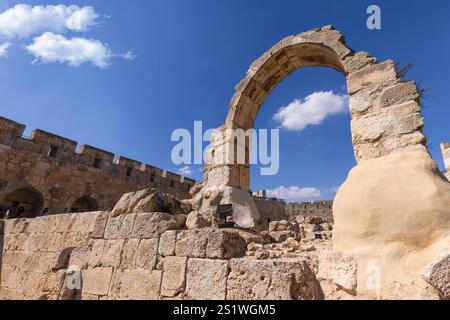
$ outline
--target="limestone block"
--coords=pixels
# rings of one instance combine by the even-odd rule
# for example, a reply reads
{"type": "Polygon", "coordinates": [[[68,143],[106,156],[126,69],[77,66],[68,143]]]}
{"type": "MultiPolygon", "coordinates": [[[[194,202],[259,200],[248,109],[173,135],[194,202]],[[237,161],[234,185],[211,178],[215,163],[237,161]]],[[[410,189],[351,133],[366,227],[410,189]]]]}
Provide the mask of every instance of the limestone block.
{"type": "Polygon", "coordinates": [[[200,211],[202,212],[196,211],[191,211],[187,217],[186,223],[186,227],[191,230],[193,229],[197,229],[211,227],[212,225],[210,217],[211,216],[210,212],[214,209],[207,208],[209,209],[204,209],[200,211]]]}
{"type": "Polygon", "coordinates": [[[102,260],[103,252],[104,252],[107,240],[99,239],[93,241],[91,245],[92,249],[90,250],[89,261],[89,266],[95,267],[103,265],[102,264],[102,260]]]}
{"type": "Polygon", "coordinates": [[[86,269],[89,263],[91,252],[91,248],[87,247],[74,248],[71,253],[69,261],[69,266],[75,266],[79,268],[80,270],[82,269],[86,269]]]}
{"type": "Polygon", "coordinates": [[[177,256],[191,257],[200,258],[204,258],[206,255],[206,250],[209,230],[183,230],[178,232],[175,251],[177,256]]]}
{"type": "Polygon", "coordinates": [[[357,264],[356,260],[353,256],[339,252],[327,251],[320,251],[318,259],[318,269],[317,278],[323,280],[330,280],[341,288],[352,294],[356,294],[357,280],[357,264]]]}
{"type": "Polygon", "coordinates": [[[377,60],[368,53],[363,51],[361,51],[347,57],[343,62],[344,67],[345,69],[348,74],[353,73],[363,68],[369,64],[377,62],[377,60]]]}
{"type": "Polygon", "coordinates": [[[118,240],[110,240],[106,241],[106,242],[101,259],[101,265],[105,267],[117,267],[120,265],[121,261],[121,255],[124,243],[124,239],[120,239],[118,240]]]}
{"type": "Polygon", "coordinates": [[[411,147],[424,145],[426,142],[426,138],[423,133],[419,131],[414,132],[405,134],[398,136],[392,136],[388,138],[381,143],[386,150],[391,151],[407,147],[411,147]]]}
{"type": "Polygon", "coordinates": [[[136,267],[146,269],[154,269],[156,264],[156,259],[158,247],[158,241],[157,237],[152,239],[145,239],[141,240],[137,249],[136,256],[136,267]]]}
{"type": "Polygon", "coordinates": [[[136,264],[138,246],[139,246],[140,239],[127,239],[125,241],[121,255],[121,262],[120,267],[126,269],[130,269],[135,268],[136,264]]]}
{"type": "Polygon", "coordinates": [[[102,238],[104,237],[105,233],[106,225],[108,221],[109,216],[107,213],[103,213],[98,216],[95,222],[92,233],[91,232],[91,237],[95,239],[102,238]]]}
{"type": "Polygon", "coordinates": [[[121,239],[128,238],[132,235],[134,222],[136,218],[136,214],[130,214],[116,217],[110,216],[106,225],[104,237],[107,239],[121,239]]]}
{"type": "Polygon", "coordinates": [[[163,273],[161,291],[161,295],[167,297],[172,297],[176,296],[184,291],[186,279],[187,257],[176,257],[172,256],[164,258],[163,267],[163,273]]]}
{"type": "Polygon", "coordinates": [[[400,83],[393,86],[387,88],[383,90],[381,96],[377,99],[376,104],[382,107],[387,107],[393,105],[397,105],[406,102],[410,100],[417,100],[419,97],[419,93],[416,86],[414,81],[407,81],[409,82],[400,83]]]}
{"type": "Polygon", "coordinates": [[[398,81],[397,75],[394,64],[392,60],[384,61],[386,62],[370,64],[358,71],[350,73],[347,77],[347,88],[350,95],[368,86],[380,83],[394,83],[398,81]]]}
{"type": "Polygon", "coordinates": [[[224,300],[226,297],[226,286],[228,271],[228,262],[223,260],[212,260],[191,258],[188,261],[186,280],[186,295],[188,299],[201,300],[224,300]]]}
{"type": "Polygon", "coordinates": [[[175,218],[171,215],[167,213],[142,213],[137,215],[134,225],[133,229],[132,236],[138,238],[154,238],[159,237],[163,233],[168,230],[175,230],[180,227],[175,218]]]}
{"type": "Polygon", "coordinates": [[[80,220],[75,227],[75,229],[72,229],[77,219],[80,214],[59,214],[61,215],[56,215],[52,217],[52,219],[39,218],[35,219],[31,219],[30,223],[33,223],[33,221],[41,221],[43,230],[42,232],[47,232],[51,231],[47,229],[48,225],[51,224],[52,226],[51,230],[55,232],[66,232],[70,230],[74,231],[87,232],[87,230],[81,230],[83,227],[80,220]]]}
{"type": "Polygon", "coordinates": [[[450,254],[447,255],[436,260],[428,266],[423,270],[422,275],[423,279],[426,281],[438,290],[439,290],[443,298],[450,299],[450,254]]]}
{"type": "Polygon", "coordinates": [[[154,300],[158,299],[160,291],[161,284],[162,272],[157,270],[154,271],[138,269],[132,270],[124,270],[122,280],[120,292],[119,296],[121,299],[144,300],[154,300]]]}
{"type": "Polygon", "coordinates": [[[0,290],[1,291],[3,291],[3,288],[14,289],[18,288],[17,287],[20,282],[22,275],[19,269],[12,267],[2,267],[1,272],[0,282],[2,290],[0,290]]]}
{"type": "Polygon", "coordinates": [[[135,192],[127,193],[121,198],[112,211],[112,215],[115,216],[123,214],[157,212],[165,212],[173,214],[188,214],[191,208],[172,195],[161,192],[156,189],[146,189],[135,192]]]}
{"type": "Polygon", "coordinates": [[[236,232],[229,231],[223,230],[216,230],[208,233],[207,238],[206,257],[216,259],[228,259],[237,257],[241,257],[245,255],[247,245],[245,239],[236,232]]]}
{"type": "Polygon", "coordinates": [[[28,273],[24,273],[21,281],[19,285],[20,290],[22,290],[24,294],[24,298],[27,300],[32,299],[40,299],[43,295],[43,289],[45,282],[45,273],[41,272],[31,271],[26,272],[28,273]]]}
{"type": "Polygon", "coordinates": [[[175,255],[175,248],[177,235],[177,231],[175,230],[170,230],[163,233],[160,238],[159,243],[158,253],[163,257],[167,256],[171,256],[175,255]]]}
{"type": "Polygon", "coordinates": [[[134,208],[139,201],[149,195],[150,195],[158,190],[155,189],[143,189],[145,190],[141,190],[124,194],[114,207],[112,211],[112,215],[115,216],[122,215],[120,214],[134,213],[134,208]]]}
{"type": "Polygon", "coordinates": [[[97,268],[82,270],[82,292],[84,293],[98,295],[104,295],[108,294],[110,282],[112,274],[113,268],[97,268]]]}
{"type": "Polygon", "coordinates": [[[352,114],[352,115],[364,112],[370,108],[372,104],[370,98],[366,96],[368,95],[362,94],[353,94],[349,96],[349,108],[352,114]]]}
{"type": "MultiPolygon", "coordinates": [[[[76,232],[80,232],[89,233],[93,231],[94,229],[95,224],[98,217],[103,212],[91,212],[87,213],[83,213],[77,214],[75,221],[72,226],[71,231],[76,232]]],[[[63,231],[67,231],[67,228],[66,230],[63,231]]]]}
{"type": "Polygon", "coordinates": [[[309,268],[305,260],[298,258],[294,259],[259,260],[245,259],[232,259],[230,265],[230,272],[227,283],[227,299],[232,300],[304,300],[317,299],[321,298],[321,294],[318,282],[315,278],[313,273],[309,268]]]}
{"type": "Polygon", "coordinates": [[[385,132],[390,124],[389,118],[384,115],[370,115],[370,116],[358,118],[353,118],[351,121],[351,125],[352,137],[353,143],[370,142],[378,140],[385,132]]]}

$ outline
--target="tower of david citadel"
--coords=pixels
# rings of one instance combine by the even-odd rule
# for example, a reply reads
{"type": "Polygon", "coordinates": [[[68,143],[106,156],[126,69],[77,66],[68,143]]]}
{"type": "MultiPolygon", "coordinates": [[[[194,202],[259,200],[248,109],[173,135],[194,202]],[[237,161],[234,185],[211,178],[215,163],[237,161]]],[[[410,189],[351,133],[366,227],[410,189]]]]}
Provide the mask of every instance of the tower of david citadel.
{"type": "Polygon", "coordinates": [[[446,169],[443,173],[428,153],[418,90],[414,81],[404,81],[391,60],[379,61],[366,52],[356,52],[347,46],[343,35],[330,26],[283,38],[253,63],[231,99],[226,120],[219,130],[252,128],[259,108],[273,88],[293,71],[306,66],[323,66],[335,69],[345,75],[348,89],[354,154],[357,162],[333,200],[291,203],[266,197],[264,191],[252,193],[249,189],[250,173],[249,164],[219,163],[215,161],[231,141],[212,141],[212,160],[204,169],[204,181],[198,181],[87,145],[77,148],[77,142],[39,129],[34,130],[29,138],[23,137],[25,125],[0,116],[0,299],[104,300],[117,299],[309,300],[320,299],[450,299],[450,143],[440,144],[446,169]]]}

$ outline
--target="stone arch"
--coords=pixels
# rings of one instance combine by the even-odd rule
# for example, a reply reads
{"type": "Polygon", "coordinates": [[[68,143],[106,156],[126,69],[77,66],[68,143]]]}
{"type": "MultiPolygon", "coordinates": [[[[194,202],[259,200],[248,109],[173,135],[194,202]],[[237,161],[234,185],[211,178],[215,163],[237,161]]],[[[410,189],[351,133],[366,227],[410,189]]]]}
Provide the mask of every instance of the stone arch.
{"type": "MultiPolygon", "coordinates": [[[[208,210],[219,204],[232,204],[233,221],[241,228],[261,229],[262,221],[249,191],[249,165],[246,156],[244,163],[238,164],[227,154],[235,148],[235,139],[222,138],[228,129],[250,129],[265,98],[278,83],[294,70],[308,66],[328,66],[341,72],[346,76],[351,120],[352,142],[357,163],[339,189],[333,204],[334,227],[333,232],[333,249],[353,255],[357,262],[357,293],[369,298],[395,299],[399,297],[410,299],[438,297],[437,292],[428,285],[434,282],[424,277],[431,266],[449,255],[450,231],[450,183],[441,173],[425,146],[426,139],[422,131],[423,123],[420,108],[420,95],[414,81],[403,82],[391,60],[380,62],[365,52],[356,53],[346,46],[343,36],[330,26],[287,37],[278,43],[252,64],[245,79],[236,86],[236,92],[231,101],[226,122],[213,135],[201,191],[193,197],[201,214],[208,218],[208,210]],[[377,286],[370,286],[368,267],[375,268],[382,278],[377,286]]],[[[249,153],[249,147],[244,144],[245,154],[249,153]]]]}
{"type": "Polygon", "coordinates": [[[90,196],[82,196],[73,202],[70,207],[70,212],[90,212],[95,211],[99,208],[98,207],[96,200],[90,196]]]}
{"type": "MultiPolygon", "coordinates": [[[[352,140],[356,161],[358,162],[386,155],[398,149],[425,146],[426,139],[422,132],[423,122],[419,104],[419,91],[413,81],[404,82],[399,75],[392,60],[380,62],[365,52],[355,52],[346,45],[343,35],[329,26],[284,38],[252,63],[244,79],[236,85],[236,91],[230,102],[225,124],[217,130],[225,134],[226,129],[252,129],[259,109],[270,92],[285,78],[295,70],[305,67],[319,66],[332,68],[344,74],[347,81],[351,119],[352,140]]],[[[238,164],[222,155],[235,146],[233,141],[229,141],[225,138],[216,143],[212,140],[211,162],[205,166],[205,179],[207,184],[229,186],[249,190],[250,183],[248,157],[245,164],[238,164]],[[218,162],[217,155],[221,157],[218,162]]],[[[250,146],[245,146],[247,154],[250,146]]]]}
{"type": "Polygon", "coordinates": [[[41,212],[44,206],[44,199],[41,193],[37,189],[28,186],[24,187],[18,188],[8,194],[1,202],[10,212],[9,218],[27,218],[34,217],[38,216],[41,212]],[[18,211],[23,207],[24,210],[22,214],[18,211]]]}

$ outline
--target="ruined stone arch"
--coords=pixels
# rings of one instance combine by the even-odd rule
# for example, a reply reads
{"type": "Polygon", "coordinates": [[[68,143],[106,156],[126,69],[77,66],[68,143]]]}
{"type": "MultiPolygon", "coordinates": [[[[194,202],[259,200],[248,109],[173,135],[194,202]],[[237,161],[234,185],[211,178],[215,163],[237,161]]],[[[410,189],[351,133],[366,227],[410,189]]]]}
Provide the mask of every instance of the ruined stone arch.
{"type": "Polygon", "coordinates": [[[10,212],[9,218],[26,218],[35,217],[39,215],[42,211],[44,207],[44,199],[40,191],[30,186],[23,186],[15,189],[6,195],[5,198],[0,201],[10,212]],[[24,207],[24,211],[19,217],[19,208],[24,207]]]}
{"type": "MultiPolygon", "coordinates": [[[[249,163],[236,164],[226,153],[235,147],[234,139],[222,139],[227,129],[252,129],[260,106],[272,89],[294,70],[309,66],[325,66],[338,70],[346,76],[351,120],[352,141],[357,164],[349,173],[336,195],[333,205],[334,226],[333,233],[333,249],[354,255],[358,264],[358,293],[370,298],[425,297],[430,293],[423,276],[430,264],[439,257],[448,257],[450,238],[450,183],[442,174],[426,148],[426,139],[422,131],[423,121],[420,109],[420,92],[413,81],[403,81],[391,60],[380,62],[365,52],[355,52],[346,46],[343,36],[331,26],[284,38],[253,63],[244,79],[236,87],[236,92],[231,100],[226,121],[212,136],[208,162],[205,166],[203,187],[194,198],[197,208],[205,218],[210,218],[208,214],[217,204],[232,204],[233,221],[241,228],[261,229],[262,221],[249,190],[249,163]],[[370,286],[368,267],[376,269],[382,277],[376,287],[370,286]]],[[[244,145],[245,152],[249,153],[249,146],[244,145]]]]}
{"type": "MultiPolygon", "coordinates": [[[[239,129],[252,129],[259,109],[272,90],[291,73],[300,68],[317,66],[333,68],[346,76],[349,98],[351,119],[352,140],[356,162],[360,162],[385,155],[399,149],[425,146],[426,139],[422,132],[423,122],[419,104],[419,92],[414,82],[404,82],[398,74],[392,60],[380,62],[365,52],[355,52],[346,45],[343,35],[329,26],[284,38],[252,63],[244,79],[236,85],[236,91],[230,102],[225,124],[218,130],[239,129]]],[[[205,166],[205,181],[214,185],[224,185],[249,190],[250,179],[249,172],[249,164],[236,164],[232,161],[218,161],[213,158],[222,155],[232,142],[225,140],[212,146],[211,154],[213,155],[211,163],[205,166]]]]}

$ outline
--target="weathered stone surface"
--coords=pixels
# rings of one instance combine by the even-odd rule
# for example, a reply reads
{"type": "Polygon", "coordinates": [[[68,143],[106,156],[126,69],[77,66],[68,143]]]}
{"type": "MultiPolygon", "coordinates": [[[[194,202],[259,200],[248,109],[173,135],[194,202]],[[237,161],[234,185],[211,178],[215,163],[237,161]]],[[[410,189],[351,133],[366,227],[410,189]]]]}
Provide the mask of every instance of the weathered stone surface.
{"type": "Polygon", "coordinates": [[[145,189],[139,191],[126,194],[121,198],[112,211],[112,214],[115,216],[123,214],[157,212],[164,212],[174,214],[188,214],[191,209],[189,203],[183,202],[169,194],[161,192],[156,189],[145,189]]]}
{"type": "Polygon", "coordinates": [[[351,255],[340,253],[341,252],[324,251],[319,254],[317,279],[330,280],[341,288],[352,294],[356,294],[357,280],[357,263],[355,258],[351,255]]]}
{"type": "Polygon", "coordinates": [[[135,270],[124,270],[123,275],[119,297],[122,299],[143,300],[154,300],[158,299],[160,292],[161,284],[162,272],[157,270],[153,271],[147,270],[133,269],[135,270]]]}
{"type": "Polygon", "coordinates": [[[176,296],[184,291],[186,279],[187,257],[165,257],[163,264],[163,274],[161,290],[161,295],[167,297],[172,297],[176,296]]]}
{"type": "Polygon", "coordinates": [[[350,73],[347,77],[347,88],[350,95],[360,90],[365,87],[376,84],[381,83],[394,83],[398,81],[397,73],[396,72],[394,63],[391,59],[381,63],[377,63],[371,64],[358,71],[350,73]]]}
{"type": "Polygon", "coordinates": [[[110,216],[107,222],[105,229],[104,237],[107,239],[122,239],[130,237],[133,231],[133,227],[136,216],[135,214],[129,214],[129,215],[114,217],[115,216],[110,216]]]}
{"type": "Polygon", "coordinates": [[[220,230],[209,232],[207,238],[206,257],[216,259],[228,259],[237,257],[241,257],[245,255],[246,247],[246,241],[236,232],[220,230]]]}
{"type": "Polygon", "coordinates": [[[188,216],[187,215],[186,225],[188,229],[198,229],[210,227],[212,226],[211,217],[214,209],[210,208],[208,209],[204,209],[200,212],[198,211],[194,211],[190,212],[188,216]]]}
{"type": "Polygon", "coordinates": [[[137,249],[136,256],[136,267],[139,268],[150,269],[154,269],[156,264],[156,258],[158,247],[158,238],[152,239],[145,239],[141,240],[137,249]]]}
{"type": "Polygon", "coordinates": [[[177,236],[178,231],[174,230],[170,230],[163,233],[160,238],[159,244],[158,253],[163,256],[171,256],[175,255],[175,248],[177,236]]]}
{"type": "Polygon", "coordinates": [[[206,250],[208,238],[208,234],[212,231],[206,230],[184,230],[178,232],[177,237],[175,252],[177,256],[193,257],[198,258],[204,258],[206,255],[206,250]]]}
{"type": "Polygon", "coordinates": [[[137,215],[133,228],[132,237],[141,238],[156,238],[161,234],[168,230],[175,230],[180,227],[175,218],[171,215],[167,213],[142,213],[137,215]]]}
{"type": "Polygon", "coordinates": [[[230,266],[231,271],[228,277],[227,286],[227,299],[234,300],[260,300],[264,299],[271,300],[299,300],[316,299],[321,298],[321,293],[319,285],[312,272],[305,261],[300,259],[262,260],[238,259],[232,259],[230,266]]]}
{"type": "Polygon", "coordinates": [[[112,274],[113,268],[95,268],[82,271],[82,283],[83,285],[82,290],[84,293],[98,295],[104,295],[108,294],[110,282],[112,274]]]}
{"type": "Polygon", "coordinates": [[[429,283],[438,290],[439,290],[443,298],[450,299],[450,254],[449,254],[435,261],[428,266],[422,273],[422,278],[429,283]]]}
{"type": "Polygon", "coordinates": [[[201,300],[225,300],[226,296],[226,288],[228,269],[228,262],[221,260],[213,260],[192,258],[188,260],[187,274],[186,279],[186,295],[188,299],[201,300]]]}
{"type": "Polygon", "coordinates": [[[105,234],[105,231],[106,225],[108,221],[109,216],[107,213],[103,213],[98,216],[95,222],[91,235],[92,238],[103,238],[105,234]]]}

